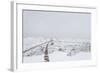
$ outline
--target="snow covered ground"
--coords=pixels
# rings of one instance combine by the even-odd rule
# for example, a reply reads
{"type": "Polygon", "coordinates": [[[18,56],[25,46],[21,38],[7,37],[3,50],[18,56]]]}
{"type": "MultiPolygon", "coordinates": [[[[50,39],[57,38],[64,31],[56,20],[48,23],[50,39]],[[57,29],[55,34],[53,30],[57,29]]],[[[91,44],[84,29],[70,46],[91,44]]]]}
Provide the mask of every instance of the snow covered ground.
{"type": "MultiPolygon", "coordinates": [[[[67,54],[62,52],[57,51],[51,54],[49,54],[50,63],[51,62],[56,62],[65,61],[69,61],[82,60],[87,60],[91,59],[91,53],[81,52],[75,55],[71,56],[67,56],[67,54]]],[[[24,63],[31,63],[40,62],[44,62],[44,55],[40,55],[36,56],[24,57],[24,63]]]]}
{"type": "MultiPolygon", "coordinates": [[[[79,40],[67,39],[61,39],[57,40],[59,39],[54,39],[52,42],[55,44],[53,45],[49,45],[48,50],[49,53],[48,54],[50,62],[66,61],[70,61],[81,60],[87,60],[91,59],[91,53],[90,46],[90,42],[89,40],[77,39],[79,40]]],[[[40,62],[44,62],[44,51],[46,44],[50,39],[46,38],[48,39],[41,38],[37,38],[27,37],[29,38],[24,38],[23,41],[23,62],[26,63],[31,63],[40,62]],[[34,48],[34,46],[37,46],[38,44],[39,46],[34,48]]]]}

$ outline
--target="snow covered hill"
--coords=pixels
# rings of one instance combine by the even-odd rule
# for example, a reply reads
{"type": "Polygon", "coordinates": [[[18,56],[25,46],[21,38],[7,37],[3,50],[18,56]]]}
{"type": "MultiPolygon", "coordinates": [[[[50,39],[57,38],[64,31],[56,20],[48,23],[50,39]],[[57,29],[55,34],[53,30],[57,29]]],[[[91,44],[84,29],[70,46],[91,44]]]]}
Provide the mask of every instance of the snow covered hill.
{"type": "Polygon", "coordinates": [[[36,38],[38,39],[34,38],[36,39],[32,38],[26,38],[24,39],[23,52],[23,58],[24,56],[23,61],[26,62],[44,62],[44,53],[47,43],[49,43],[48,47],[48,51],[50,62],[55,61],[64,61],[73,60],[90,59],[91,53],[90,55],[91,51],[91,45],[89,41],[83,40],[85,41],[79,40],[77,41],[73,40],[75,41],[69,40],[64,40],[58,39],[60,40],[54,39],[46,39],[40,38],[42,39],[38,38],[40,39],[36,38]]]}

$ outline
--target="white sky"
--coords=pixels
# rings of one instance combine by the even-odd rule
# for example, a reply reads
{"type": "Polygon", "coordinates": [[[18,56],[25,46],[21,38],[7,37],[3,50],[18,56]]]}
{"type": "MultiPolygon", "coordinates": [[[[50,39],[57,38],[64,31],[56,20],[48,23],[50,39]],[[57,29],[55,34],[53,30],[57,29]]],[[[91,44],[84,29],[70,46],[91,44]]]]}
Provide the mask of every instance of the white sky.
{"type": "Polygon", "coordinates": [[[36,37],[40,36],[41,38],[41,36],[46,37],[53,37],[68,38],[73,38],[86,39],[90,39],[91,28],[90,24],[91,26],[91,15],[88,13],[79,13],[63,12],[58,12],[42,11],[32,11],[24,10],[23,13],[23,33],[24,37],[36,37]]]}

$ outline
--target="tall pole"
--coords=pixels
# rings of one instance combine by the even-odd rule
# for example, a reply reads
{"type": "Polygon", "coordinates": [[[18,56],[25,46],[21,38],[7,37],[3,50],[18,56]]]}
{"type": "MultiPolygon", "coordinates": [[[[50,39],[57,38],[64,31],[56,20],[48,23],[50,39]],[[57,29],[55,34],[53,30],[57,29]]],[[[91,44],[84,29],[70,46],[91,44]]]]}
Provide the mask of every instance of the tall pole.
{"type": "Polygon", "coordinates": [[[48,50],[49,41],[46,46],[44,54],[44,58],[45,62],[49,62],[48,50]]]}

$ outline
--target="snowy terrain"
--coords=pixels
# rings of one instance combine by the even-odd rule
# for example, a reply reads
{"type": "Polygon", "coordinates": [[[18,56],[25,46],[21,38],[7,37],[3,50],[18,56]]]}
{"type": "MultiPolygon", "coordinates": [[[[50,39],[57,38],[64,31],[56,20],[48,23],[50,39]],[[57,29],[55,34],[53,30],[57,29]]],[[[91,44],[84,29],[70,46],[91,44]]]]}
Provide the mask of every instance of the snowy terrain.
{"type": "Polygon", "coordinates": [[[44,53],[47,43],[49,43],[48,48],[48,55],[50,62],[62,61],[66,61],[81,60],[87,60],[91,59],[91,50],[90,41],[88,40],[79,39],[75,40],[71,39],[59,39],[59,40],[54,38],[52,39],[44,38],[46,39],[42,38],[37,38],[27,37],[29,38],[24,38],[23,41],[23,62],[26,63],[42,62],[44,62],[44,53]]]}

